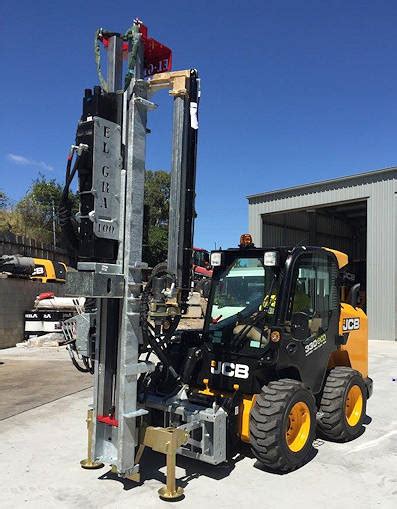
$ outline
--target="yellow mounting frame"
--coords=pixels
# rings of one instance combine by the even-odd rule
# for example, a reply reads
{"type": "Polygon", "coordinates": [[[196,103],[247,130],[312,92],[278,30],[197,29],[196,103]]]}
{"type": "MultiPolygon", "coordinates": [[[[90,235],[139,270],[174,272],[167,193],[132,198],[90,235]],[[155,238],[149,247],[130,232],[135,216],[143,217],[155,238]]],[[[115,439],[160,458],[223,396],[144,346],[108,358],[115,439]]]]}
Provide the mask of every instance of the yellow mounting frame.
{"type": "Polygon", "coordinates": [[[177,71],[154,74],[149,81],[150,88],[153,93],[161,89],[170,88],[169,94],[175,96],[188,96],[189,92],[189,81],[191,70],[180,70],[182,71],[177,71]]]}

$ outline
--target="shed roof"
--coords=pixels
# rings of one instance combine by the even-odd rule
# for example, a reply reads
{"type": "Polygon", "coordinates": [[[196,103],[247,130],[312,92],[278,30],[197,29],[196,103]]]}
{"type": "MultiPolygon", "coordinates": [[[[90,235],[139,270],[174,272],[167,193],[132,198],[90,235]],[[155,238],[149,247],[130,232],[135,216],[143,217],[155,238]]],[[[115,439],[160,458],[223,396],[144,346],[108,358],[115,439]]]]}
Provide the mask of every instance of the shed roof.
{"type": "Polygon", "coordinates": [[[397,178],[397,167],[389,167],[387,168],[351,175],[328,180],[321,181],[285,188],[275,190],[246,196],[249,201],[256,198],[265,198],[272,197],[273,199],[277,199],[277,195],[281,194],[285,195],[289,193],[294,194],[303,192],[313,191],[316,187],[318,191],[323,190],[330,186],[337,187],[344,187],[366,182],[375,182],[381,180],[393,178],[397,178]]]}

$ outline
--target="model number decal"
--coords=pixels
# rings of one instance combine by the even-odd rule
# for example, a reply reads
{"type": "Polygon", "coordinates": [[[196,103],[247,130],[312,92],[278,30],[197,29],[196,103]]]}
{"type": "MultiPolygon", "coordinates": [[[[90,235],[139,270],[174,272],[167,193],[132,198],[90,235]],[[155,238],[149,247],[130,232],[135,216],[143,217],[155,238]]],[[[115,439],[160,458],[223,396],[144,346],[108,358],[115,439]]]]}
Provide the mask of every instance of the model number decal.
{"type": "Polygon", "coordinates": [[[248,379],[249,375],[249,366],[241,364],[228,362],[221,362],[212,360],[211,363],[211,374],[216,374],[214,375],[221,374],[230,377],[240,378],[244,379],[248,379]]]}
{"type": "Polygon", "coordinates": [[[308,356],[321,347],[327,342],[326,334],[322,334],[304,347],[305,351],[305,355],[308,356]]]}
{"type": "Polygon", "coordinates": [[[347,318],[343,320],[342,327],[342,329],[345,333],[346,331],[359,330],[360,328],[360,318],[347,318]]]}

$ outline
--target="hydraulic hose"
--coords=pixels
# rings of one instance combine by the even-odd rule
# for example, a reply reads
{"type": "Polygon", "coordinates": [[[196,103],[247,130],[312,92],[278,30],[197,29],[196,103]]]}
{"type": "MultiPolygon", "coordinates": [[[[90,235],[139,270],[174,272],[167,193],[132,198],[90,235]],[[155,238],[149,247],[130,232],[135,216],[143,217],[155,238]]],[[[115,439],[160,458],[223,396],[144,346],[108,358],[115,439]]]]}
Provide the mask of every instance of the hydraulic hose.
{"type": "Polygon", "coordinates": [[[73,153],[72,150],[68,157],[65,174],[65,185],[61,197],[58,210],[59,220],[64,240],[75,253],[78,247],[78,241],[72,219],[72,205],[68,197],[69,196],[70,186],[77,171],[80,157],[81,156],[77,155],[72,170],[73,153]]]}
{"type": "MultiPolygon", "coordinates": [[[[175,318],[171,328],[164,335],[156,336],[153,328],[148,320],[148,309],[153,276],[152,275],[142,293],[140,318],[144,343],[149,346],[158,357],[160,361],[169,371],[176,380],[177,382],[181,382],[181,376],[177,373],[168,357],[164,347],[167,341],[175,331],[179,323],[179,319],[175,318]]],[[[157,277],[161,275],[168,275],[174,278],[173,275],[165,270],[156,272],[155,276],[157,277]]]]}
{"type": "Polygon", "coordinates": [[[79,372],[86,373],[90,372],[90,371],[89,367],[83,367],[79,364],[74,355],[71,344],[67,345],[67,349],[68,351],[73,364],[79,372]]]}

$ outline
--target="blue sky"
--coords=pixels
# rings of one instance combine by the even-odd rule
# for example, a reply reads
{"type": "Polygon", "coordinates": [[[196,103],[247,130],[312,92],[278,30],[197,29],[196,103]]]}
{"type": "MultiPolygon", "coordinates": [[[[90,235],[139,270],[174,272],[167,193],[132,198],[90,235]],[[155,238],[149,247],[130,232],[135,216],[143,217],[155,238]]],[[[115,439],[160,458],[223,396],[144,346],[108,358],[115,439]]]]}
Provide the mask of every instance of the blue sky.
{"type": "MultiPolygon", "coordinates": [[[[215,242],[223,247],[236,246],[240,233],[247,231],[247,206],[246,195],[394,165],[397,161],[397,36],[397,3],[388,1],[281,0],[267,1],[157,1],[145,2],[89,0],[81,1],[20,1],[1,6],[2,51],[0,166],[0,187],[14,200],[22,196],[38,172],[62,181],[68,148],[73,141],[76,124],[80,114],[83,89],[97,83],[93,55],[93,33],[98,26],[123,32],[137,15],[145,22],[151,35],[173,49],[174,69],[197,67],[202,79],[198,160],[196,245],[213,249],[215,242]]],[[[171,102],[164,93],[157,98],[160,108],[150,116],[147,168],[170,169],[171,102]]]]}

